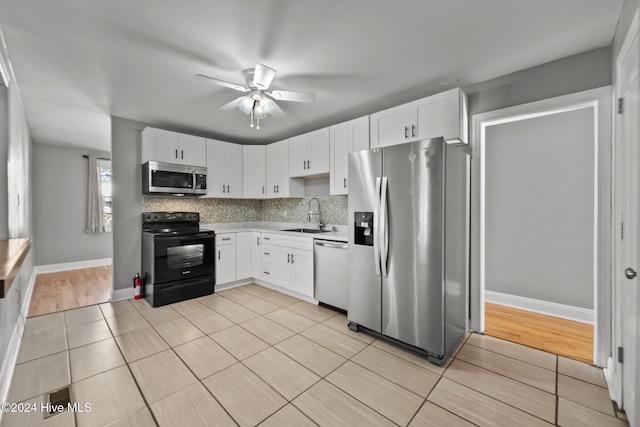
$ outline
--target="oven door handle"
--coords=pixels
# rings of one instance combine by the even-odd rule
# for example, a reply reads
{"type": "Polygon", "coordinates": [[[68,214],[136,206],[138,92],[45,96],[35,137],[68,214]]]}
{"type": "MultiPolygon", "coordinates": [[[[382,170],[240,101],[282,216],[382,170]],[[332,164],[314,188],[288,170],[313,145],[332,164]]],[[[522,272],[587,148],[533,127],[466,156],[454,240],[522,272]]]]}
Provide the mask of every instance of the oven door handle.
{"type": "Polygon", "coordinates": [[[200,240],[205,239],[209,239],[214,240],[216,235],[211,234],[211,235],[202,233],[204,234],[191,235],[185,236],[187,235],[177,236],[154,236],[154,240],[160,242],[173,241],[178,240],[191,241],[195,239],[200,240]]]}

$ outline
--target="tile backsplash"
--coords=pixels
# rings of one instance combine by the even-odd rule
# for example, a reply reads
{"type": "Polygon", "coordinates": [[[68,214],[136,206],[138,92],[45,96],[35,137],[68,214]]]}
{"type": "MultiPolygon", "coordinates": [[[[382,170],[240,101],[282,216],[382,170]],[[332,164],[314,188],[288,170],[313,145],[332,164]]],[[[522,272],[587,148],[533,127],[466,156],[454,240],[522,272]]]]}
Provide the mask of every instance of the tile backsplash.
{"type": "MultiPolygon", "coordinates": [[[[310,197],[300,198],[255,200],[235,199],[213,199],[203,198],[193,199],[169,197],[143,197],[143,212],[164,211],[180,211],[199,212],[201,216],[201,222],[206,224],[219,223],[263,221],[276,222],[295,222],[300,223],[307,222],[309,207],[310,197]]],[[[321,219],[324,224],[341,225],[347,225],[347,196],[324,196],[319,198],[321,219]]],[[[313,205],[315,210],[315,201],[313,205]]]]}
{"type": "MultiPolygon", "coordinates": [[[[263,221],[292,222],[300,223],[307,222],[309,209],[310,197],[303,198],[275,199],[268,199],[263,201],[263,221]]],[[[319,200],[321,221],[325,224],[342,225],[347,225],[347,196],[327,196],[316,198],[319,200]]],[[[314,212],[316,208],[315,200],[312,205],[314,212]]]]}

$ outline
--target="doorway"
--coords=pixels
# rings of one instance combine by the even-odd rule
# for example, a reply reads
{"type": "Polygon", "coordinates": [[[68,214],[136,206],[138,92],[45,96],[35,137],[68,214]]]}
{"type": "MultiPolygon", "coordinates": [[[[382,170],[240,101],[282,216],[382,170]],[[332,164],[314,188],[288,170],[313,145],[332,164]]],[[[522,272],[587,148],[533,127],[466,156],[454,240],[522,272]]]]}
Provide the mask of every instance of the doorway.
{"type": "Polygon", "coordinates": [[[473,116],[472,204],[471,330],[485,332],[485,301],[592,324],[594,329],[594,352],[590,362],[603,367],[610,350],[611,228],[611,89],[606,87],[480,114],[473,116]]]}

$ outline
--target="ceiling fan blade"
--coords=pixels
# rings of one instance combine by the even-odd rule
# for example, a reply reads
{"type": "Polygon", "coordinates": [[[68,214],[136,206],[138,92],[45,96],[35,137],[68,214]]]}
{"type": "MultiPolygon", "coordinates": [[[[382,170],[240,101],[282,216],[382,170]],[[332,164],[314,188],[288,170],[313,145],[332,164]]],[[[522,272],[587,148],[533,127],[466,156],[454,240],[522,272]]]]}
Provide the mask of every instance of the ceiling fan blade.
{"type": "Polygon", "coordinates": [[[262,64],[257,63],[254,71],[253,82],[256,87],[262,90],[266,90],[268,89],[276,74],[275,70],[262,64]]]}
{"type": "Polygon", "coordinates": [[[219,109],[224,110],[232,110],[239,107],[240,102],[247,96],[241,96],[219,107],[219,109]]]}
{"type": "Polygon", "coordinates": [[[242,92],[247,92],[251,89],[242,86],[221,80],[209,76],[198,74],[194,76],[196,79],[208,81],[215,84],[233,89],[242,92]]]}
{"type": "Polygon", "coordinates": [[[270,113],[274,118],[278,119],[282,118],[286,116],[286,114],[272,99],[271,101],[273,104],[273,109],[270,113]]]}
{"type": "Polygon", "coordinates": [[[289,91],[276,90],[269,93],[268,94],[272,97],[277,100],[299,102],[313,102],[317,99],[315,93],[311,92],[289,91]]]}

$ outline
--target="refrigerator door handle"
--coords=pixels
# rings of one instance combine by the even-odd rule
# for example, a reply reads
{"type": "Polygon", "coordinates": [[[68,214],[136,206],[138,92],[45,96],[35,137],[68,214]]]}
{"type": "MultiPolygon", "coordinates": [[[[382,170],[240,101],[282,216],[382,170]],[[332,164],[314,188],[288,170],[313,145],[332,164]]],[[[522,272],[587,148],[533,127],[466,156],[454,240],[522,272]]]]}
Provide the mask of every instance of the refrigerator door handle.
{"type": "Polygon", "coordinates": [[[376,276],[381,276],[380,261],[380,250],[378,241],[379,223],[380,200],[381,178],[376,176],[376,185],[374,206],[373,219],[373,232],[374,236],[373,241],[373,250],[374,256],[375,272],[376,276]]]}
{"type": "Polygon", "coordinates": [[[388,177],[382,177],[381,188],[380,217],[379,229],[380,227],[382,232],[378,234],[380,239],[380,246],[381,258],[380,262],[382,271],[382,276],[387,278],[388,274],[387,266],[389,242],[388,235],[388,218],[387,199],[388,177]]]}

